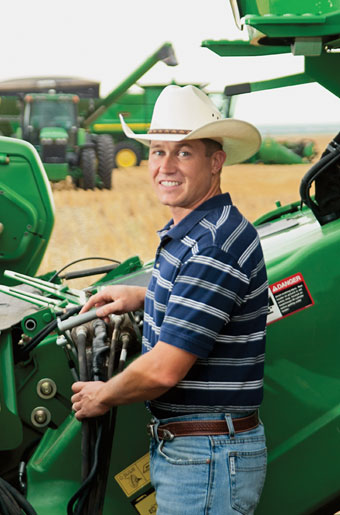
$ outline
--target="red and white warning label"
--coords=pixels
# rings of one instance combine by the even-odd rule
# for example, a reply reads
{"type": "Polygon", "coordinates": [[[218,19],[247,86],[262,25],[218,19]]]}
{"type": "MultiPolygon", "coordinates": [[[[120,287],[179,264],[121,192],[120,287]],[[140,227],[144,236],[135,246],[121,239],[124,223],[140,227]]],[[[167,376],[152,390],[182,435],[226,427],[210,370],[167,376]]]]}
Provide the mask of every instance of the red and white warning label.
{"type": "Polygon", "coordinates": [[[303,278],[302,274],[298,273],[297,274],[290,276],[269,286],[269,307],[267,319],[267,324],[271,323],[315,304],[303,278]]]}

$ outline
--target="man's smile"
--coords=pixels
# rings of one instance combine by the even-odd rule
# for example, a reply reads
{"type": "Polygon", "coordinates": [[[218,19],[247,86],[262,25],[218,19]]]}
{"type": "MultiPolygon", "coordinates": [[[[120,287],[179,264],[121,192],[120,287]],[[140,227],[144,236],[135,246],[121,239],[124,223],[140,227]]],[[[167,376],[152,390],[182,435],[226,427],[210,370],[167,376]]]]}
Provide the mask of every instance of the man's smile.
{"type": "Polygon", "coordinates": [[[158,183],[162,186],[169,187],[178,186],[182,183],[178,181],[163,180],[158,183]]]}

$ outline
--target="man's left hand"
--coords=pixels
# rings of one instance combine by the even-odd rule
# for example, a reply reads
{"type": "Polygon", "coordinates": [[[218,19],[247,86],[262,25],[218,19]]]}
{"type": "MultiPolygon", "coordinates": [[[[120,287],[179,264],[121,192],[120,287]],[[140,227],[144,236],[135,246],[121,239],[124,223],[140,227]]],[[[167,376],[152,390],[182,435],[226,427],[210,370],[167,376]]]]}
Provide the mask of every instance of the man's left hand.
{"type": "Polygon", "coordinates": [[[106,413],[110,408],[110,406],[106,405],[100,401],[100,391],[102,391],[105,383],[101,381],[79,382],[72,384],[72,389],[74,393],[71,398],[72,408],[75,412],[75,416],[79,421],[85,418],[101,416],[106,413]]]}

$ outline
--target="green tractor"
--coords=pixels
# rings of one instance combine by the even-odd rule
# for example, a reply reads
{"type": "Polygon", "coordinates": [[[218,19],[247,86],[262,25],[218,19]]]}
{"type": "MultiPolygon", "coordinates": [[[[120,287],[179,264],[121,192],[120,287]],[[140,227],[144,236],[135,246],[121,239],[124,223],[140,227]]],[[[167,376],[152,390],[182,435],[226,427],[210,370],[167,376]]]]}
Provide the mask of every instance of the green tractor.
{"type": "MultiPolygon", "coordinates": [[[[75,379],[106,379],[122,370],[123,366],[139,355],[143,314],[139,312],[112,318],[108,324],[94,319],[92,312],[78,315],[87,295],[109,284],[147,284],[152,274],[152,263],[144,264],[135,255],[122,263],[74,272],[52,271],[42,277],[36,275],[53,227],[53,197],[41,160],[34,146],[19,139],[0,137],[0,237],[2,243],[0,257],[1,284],[0,307],[0,511],[4,513],[39,515],[146,514],[157,513],[155,495],[150,480],[148,457],[147,413],[141,402],[121,407],[90,423],[76,421],[71,408],[71,385],[75,379]],[[68,279],[88,276],[88,286],[83,290],[70,288],[68,279]]],[[[268,473],[257,515],[332,515],[340,506],[340,463],[338,451],[340,440],[339,365],[340,355],[337,300],[340,284],[339,256],[340,248],[340,132],[328,145],[319,161],[313,165],[302,179],[296,201],[263,214],[255,223],[263,248],[269,278],[266,358],[264,383],[265,395],[261,413],[266,428],[268,447],[268,473]]],[[[257,45],[224,41],[203,43],[224,55],[254,55],[285,52],[297,49],[305,55],[306,77],[325,85],[340,98],[340,53],[332,51],[340,46],[340,3],[321,2],[314,6],[307,2],[238,1],[239,18],[249,25],[257,45]]]]}
{"type": "Polygon", "coordinates": [[[105,97],[101,99],[96,96],[98,89],[91,81],[52,78],[30,79],[5,82],[0,89],[3,95],[4,104],[8,106],[7,116],[0,112],[0,122],[2,130],[14,132],[15,136],[33,144],[41,157],[50,181],[55,182],[66,179],[67,176],[71,176],[73,183],[78,187],[85,189],[101,188],[112,189],[112,171],[119,161],[119,156],[124,150],[118,141],[116,147],[111,132],[94,132],[89,125],[103,114],[113,104],[143,75],[160,60],[170,66],[178,65],[171,43],[165,43],[150,56],[118,86],[105,97]],[[16,104],[12,104],[14,95],[21,97],[21,113],[19,118],[16,104]]]}
{"type": "MultiPolygon", "coordinates": [[[[48,93],[34,93],[25,95],[21,126],[17,130],[16,136],[33,144],[39,153],[50,181],[55,182],[62,180],[71,175],[75,185],[87,189],[91,189],[100,184],[107,188],[111,189],[111,176],[113,165],[112,161],[107,160],[107,167],[98,165],[98,175],[97,177],[96,145],[86,133],[84,128],[79,127],[78,105],[79,97],[72,94],[59,94],[52,90],[48,93]]],[[[101,141],[97,146],[99,151],[102,145],[101,141]]]]}

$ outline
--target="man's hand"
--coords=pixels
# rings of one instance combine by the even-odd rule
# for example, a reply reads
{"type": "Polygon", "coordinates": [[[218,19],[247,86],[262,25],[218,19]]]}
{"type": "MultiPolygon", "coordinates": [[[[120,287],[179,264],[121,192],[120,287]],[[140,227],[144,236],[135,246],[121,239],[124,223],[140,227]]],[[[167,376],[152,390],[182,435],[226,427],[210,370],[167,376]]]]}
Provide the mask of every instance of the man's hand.
{"type": "Polygon", "coordinates": [[[72,408],[75,412],[75,417],[79,420],[90,417],[95,417],[103,415],[109,410],[111,406],[107,405],[100,401],[100,393],[103,389],[105,383],[101,381],[91,381],[87,382],[76,382],[71,386],[74,393],[71,398],[71,402],[73,403],[72,408]]]}
{"type": "Polygon", "coordinates": [[[146,291],[146,288],[137,286],[117,285],[111,285],[113,286],[108,286],[90,298],[83,307],[80,313],[84,313],[94,307],[99,308],[96,312],[97,316],[101,318],[105,318],[110,314],[122,314],[143,308],[146,291]]]}

